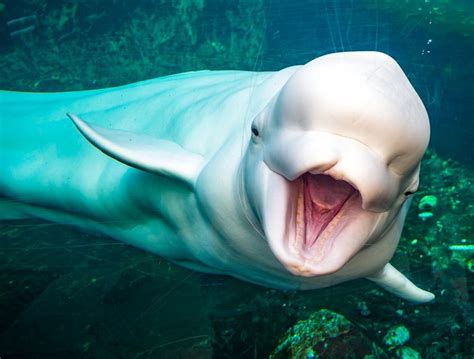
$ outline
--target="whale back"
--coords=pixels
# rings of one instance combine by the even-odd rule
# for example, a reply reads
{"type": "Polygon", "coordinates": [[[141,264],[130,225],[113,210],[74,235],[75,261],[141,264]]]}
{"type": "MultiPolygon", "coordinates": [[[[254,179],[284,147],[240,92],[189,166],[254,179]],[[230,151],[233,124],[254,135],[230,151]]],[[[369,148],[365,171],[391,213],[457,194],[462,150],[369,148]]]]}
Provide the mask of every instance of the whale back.
{"type": "MultiPolygon", "coordinates": [[[[64,208],[69,206],[77,207],[79,200],[97,199],[99,188],[115,188],[125,174],[133,169],[103,154],[84,139],[65,114],[73,113],[93,124],[108,128],[129,131],[136,134],[173,142],[190,152],[209,159],[232,136],[241,136],[247,122],[264,107],[294,70],[290,68],[282,71],[283,76],[270,72],[262,73],[238,71],[202,71],[179,74],[112,88],[95,90],[55,93],[37,93],[0,91],[0,142],[2,146],[0,157],[0,196],[14,199],[19,202],[64,208]]],[[[2,201],[2,218],[18,218],[10,208],[8,202],[2,201]]]]}

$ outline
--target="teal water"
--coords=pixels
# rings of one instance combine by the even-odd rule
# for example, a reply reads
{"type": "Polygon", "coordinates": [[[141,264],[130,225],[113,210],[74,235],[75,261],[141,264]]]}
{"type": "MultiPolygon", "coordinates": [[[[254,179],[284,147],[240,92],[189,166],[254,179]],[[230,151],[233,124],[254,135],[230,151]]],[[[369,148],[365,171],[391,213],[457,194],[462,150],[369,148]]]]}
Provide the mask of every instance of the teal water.
{"type": "MultiPolygon", "coordinates": [[[[320,339],[325,345],[316,346],[322,358],[361,357],[370,353],[376,357],[407,357],[408,347],[427,358],[470,358],[474,357],[473,276],[473,177],[474,105],[473,72],[474,6],[471,0],[359,0],[275,1],[173,0],[90,0],[86,1],[0,0],[0,89],[33,91],[64,91],[108,87],[185,71],[205,69],[274,70],[306,62],[318,56],[335,51],[382,50],[397,59],[425,103],[430,116],[432,135],[430,149],[423,163],[420,189],[414,199],[394,262],[419,285],[437,294],[436,302],[415,306],[385,293],[367,281],[360,280],[317,291],[304,292],[280,291],[251,285],[232,278],[207,275],[182,269],[160,258],[115,241],[54,224],[29,220],[0,222],[0,357],[4,358],[265,358],[284,340],[287,330],[325,307],[345,317],[352,325],[349,338],[342,324],[331,339],[320,339]],[[403,344],[388,344],[384,338],[396,325],[407,329],[411,337],[403,344]],[[428,204],[430,196],[436,197],[436,205],[428,204]]],[[[321,330],[331,330],[326,317],[321,330]]]]}

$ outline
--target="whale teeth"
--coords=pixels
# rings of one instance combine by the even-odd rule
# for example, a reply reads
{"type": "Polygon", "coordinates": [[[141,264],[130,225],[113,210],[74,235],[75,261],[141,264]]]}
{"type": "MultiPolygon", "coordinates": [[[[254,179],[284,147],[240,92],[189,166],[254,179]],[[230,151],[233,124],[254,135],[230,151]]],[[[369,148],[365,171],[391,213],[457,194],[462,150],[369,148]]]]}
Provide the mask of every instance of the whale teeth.
{"type": "Polygon", "coordinates": [[[295,245],[298,245],[298,243],[304,242],[305,235],[305,231],[304,208],[304,191],[303,193],[304,186],[303,181],[298,181],[299,185],[298,186],[297,194],[296,217],[296,238],[295,245]]]}

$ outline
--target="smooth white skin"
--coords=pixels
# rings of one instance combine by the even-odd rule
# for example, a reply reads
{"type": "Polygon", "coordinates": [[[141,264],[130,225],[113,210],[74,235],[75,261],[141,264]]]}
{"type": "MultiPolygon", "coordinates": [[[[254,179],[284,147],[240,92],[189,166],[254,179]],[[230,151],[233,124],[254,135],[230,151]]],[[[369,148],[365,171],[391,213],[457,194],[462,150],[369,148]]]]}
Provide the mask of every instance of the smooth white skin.
{"type": "MultiPolygon", "coordinates": [[[[276,97],[254,121],[252,125],[259,133],[253,136],[246,155],[245,181],[249,200],[264,230],[267,241],[274,254],[290,273],[334,283],[356,277],[372,275],[374,281],[383,276],[386,289],[391,287],[390,282],[410,281],[398,276],[386,265],[397,245],[408,206],[406,193],[414,193],[418,186],[419,164],[429,140],[429,120],[424,106],[398,64],[386,54],[369,52],[333,54],[321,57],[307,64],[292,76],[276,97]],[[343,208],[310,249],[302,249],[301,240],[296,234],[295,223],[300,220],[296,212],[297,185],[294,180],[306,172],[329,175],[335,179],[346,181],[359,191],[359,196],[352,198],[343,208]],[[375,256],[367,256],[368,250],[375,256]]],[[[428,292],[420,291],[411,300],[428,301],[434,297],[428,292]]]]}
{"type": "Polygon", "coordinates": [[[386,55],[374,52],[354,52],[323,56],[303,66],[296,66],[273,73],[217,72],[186,73],[112,89],[59,94],[0,93],[5,104],[2,139],[7,146],[0,171],[0,194],[15,200],[1,202],[0,218],[36,217],[102,233],[160,255],[192,269],[230,275],[259,284],[280,288],[307,289],[324,287],[356,278],[367,277],[393,293],[411,301],[424,302],[431,300],[433,295],[418,288],[388,264],[397,246],[409,204],[404,193],[415,191],[418,185],[419,162],[428,143],[429,127],[426,112],[418,96],[395,61],[386,55]],[[307,172],[325,174],[349,183],[359,191],[343,208],[312,247],[303,250],[296,232],[298,177],[307,172]],[[88,143],[64,117],[68,111],[71,118],[88,143]],[[251,136],[251,126],[258,128],[259,136],[251,136]]]}

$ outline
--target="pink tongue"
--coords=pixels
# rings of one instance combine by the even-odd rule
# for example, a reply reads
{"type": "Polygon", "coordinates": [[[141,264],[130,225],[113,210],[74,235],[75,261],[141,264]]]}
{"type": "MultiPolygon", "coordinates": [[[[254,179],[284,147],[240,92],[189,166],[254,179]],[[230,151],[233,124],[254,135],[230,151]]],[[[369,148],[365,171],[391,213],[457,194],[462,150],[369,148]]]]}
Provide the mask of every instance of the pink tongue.
{"type": "Polygon", "coordinates": [[[319,236],[324,230],[330,222],[337,214],[351,194],[354,192],[354,188],[346,182],[336,180],[327,175],[314,175],[307,173],[303,175],[304,199],[305,238],[305,247],[310,248],[316,241],[319,236]]]}

